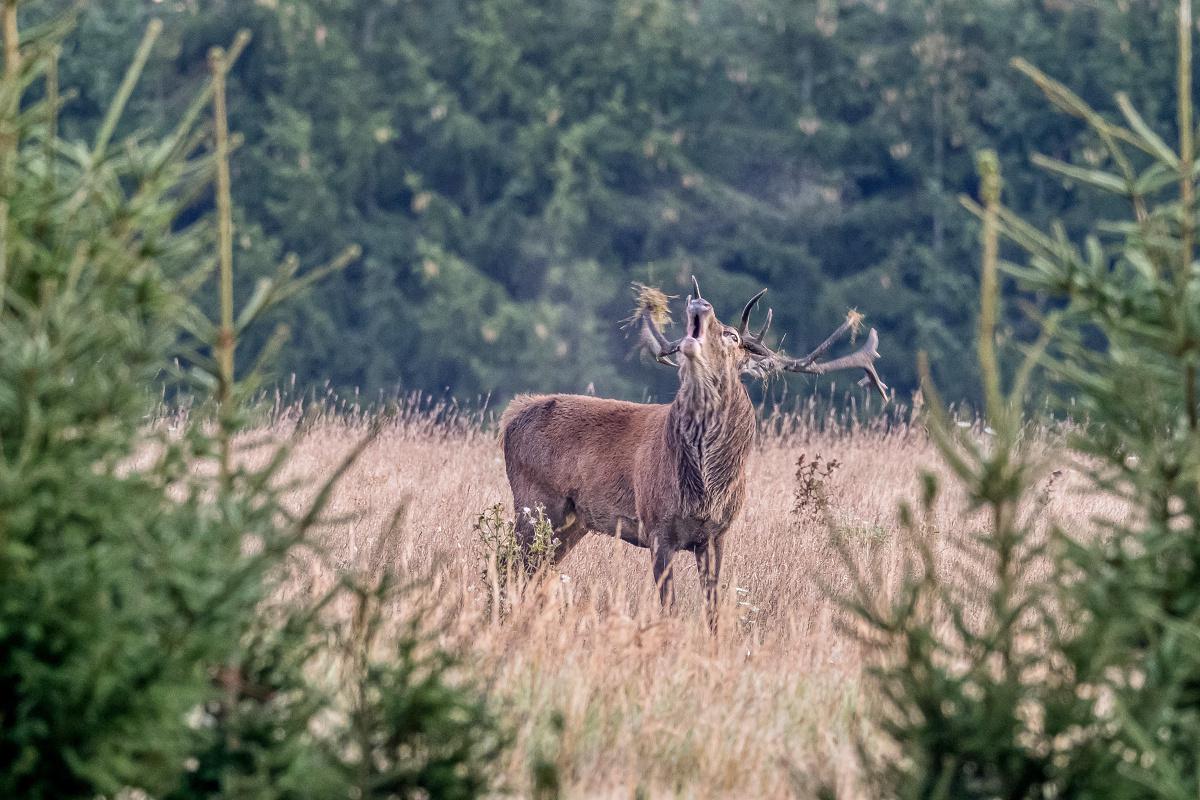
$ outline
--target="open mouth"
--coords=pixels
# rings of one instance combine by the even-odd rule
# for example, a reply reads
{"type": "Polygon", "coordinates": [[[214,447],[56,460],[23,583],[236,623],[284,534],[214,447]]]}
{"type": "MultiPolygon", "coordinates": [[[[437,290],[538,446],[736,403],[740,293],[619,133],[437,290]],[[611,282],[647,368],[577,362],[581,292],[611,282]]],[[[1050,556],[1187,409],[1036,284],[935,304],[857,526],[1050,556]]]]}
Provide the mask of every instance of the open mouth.
{"type": "Polygon", "coordinates": [[[686,308],[686,325],[685,336],[681,343],[681,349],[685,356],[692,358],[698,357],[704,348],[707,337],[707,330],[708,318],[714,314],[711,306],[706,300],[690,298],[686,308]]]}

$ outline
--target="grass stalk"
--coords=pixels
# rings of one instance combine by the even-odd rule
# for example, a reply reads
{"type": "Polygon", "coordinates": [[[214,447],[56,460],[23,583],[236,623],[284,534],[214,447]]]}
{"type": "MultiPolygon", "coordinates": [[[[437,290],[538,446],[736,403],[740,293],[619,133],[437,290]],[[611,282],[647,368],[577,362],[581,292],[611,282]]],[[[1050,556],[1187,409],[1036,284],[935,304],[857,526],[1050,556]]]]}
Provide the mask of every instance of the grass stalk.
{"type": "Polygon", "coordinates": [[[4,48],[4,96],[9,99],[4,109],[0,112],[3,116],[0,132],[0,315],[3,311],[7,283],[8,259],[9,196],[11,191],[11,157],[17,146],[15,129],[20,97],[19,85],[21,64],[20,41],[17,12],[18,0],[4,0],[2,25],[4,48]]]}
{"type": "Polygon", "coordinates": [[[1178,84],[1177,89],[1178,121],[1180,145],[1180,189],[1183,208],[1183,252],[1180,266],[1185,280],[1191,264],[1194,229],[1194,222],[1190,214],[1194,209],[1194,188],[1192,176],[1194,157],[1191,87],[1191,69],[1192,17],[1191,0],[1180,0],[1178,34],[1178,84]]]}
{"type": "Polygon", "coordinates": [[[228,124],[226,98],[226,58],[223,48],[215,47],[209,51],[209,64],[212,77],[212,93],[216,155],[216,189],[220,311],[220,324],[216,346],[218,369],[218,400],[221,429],[220,473],[223,485],[227,485],[231,474],[231,432],[226,424],[230,413],[234,380],[234,353],[236,345],[233,300],[233,236],[228,124]]]}
{"type": "Polygon", "coordinates": [[[104,118],[95,140],[91,156],[91,162],[93,167],[102,160],[120,119],[136,85],[145,67],[154,44],[161,33],[163,26],[161,19],[153,19],[148,25],[134,57],[104,118]]]}
{"type": "MultiPolygon", "coordinates": [[[[186,146],[196,121],[212,99],[213,85],[211,79],[197,95],[180,118],[171,135],[165,140],[161,153],[161,158],[165,159],[178,148],[186,146]]],[[[237,60],[252,38],[248,30],[242,29],[237,34],[233,42],[224,54],[225,75],[237,60]]]]}
{"type": "Polygon", "coordinates": [[[18,0],[5,0],[3,11],[3,25],[5,74],[5,78],[14,78],[19,73],[21,62],[17,13],[18,0]]]}
{"type": "Polygon", "coordinates": [[[986,150],[978,154],[978,169],[982,184],[981,191],[984,207],[982,238],[983,255],[981,264],[980,295],[981,304],[978,327],[977,354],[984,386],[987,416],[996,425],[1004,411],[999,368],[995,350],[995,331],[999,298],[998,273],[998,247],[999,225],[998,214],[1001,184],[998,159],[994,151],[986,150]]]}
{"type": "MultiPolygon", "coordinates": [[[[1180,153],[1179,162],[1181,218],[1180,242],[1181,248],[1179,268],[1176,279],[1177,296],[1180,302],[1186,302],[1187,292],[1194,252],[1195,214],[1194,180],[1193,176],[1194,148],[1192,98],[1192,15],[1191,0],[1180,0],[1178,27],[1177,100],[1180,153]]],[[[1195,432],[1199,424],[1196,391],[1196,369],[1193,354],[1189,352],[1184,371],[1185,391],[1189,428],[1195,432]]],[[[1178,313],[1185,353],[1190,349],[1189,316],[1183,308],[1178,313]]]]}
{"type": "Polygon", "coordinates": [[[59,61],[61,54],[61,47],[56,46],[50,54],[47,65],[45,81],[47,105],[47,122],[44,143],[44,152],[46,175],[46,191],[49,196],[54,190],[56,182],[55,157],[54,151],[57,138],[59,105],[60,101],[59,68],[59,61]]]}

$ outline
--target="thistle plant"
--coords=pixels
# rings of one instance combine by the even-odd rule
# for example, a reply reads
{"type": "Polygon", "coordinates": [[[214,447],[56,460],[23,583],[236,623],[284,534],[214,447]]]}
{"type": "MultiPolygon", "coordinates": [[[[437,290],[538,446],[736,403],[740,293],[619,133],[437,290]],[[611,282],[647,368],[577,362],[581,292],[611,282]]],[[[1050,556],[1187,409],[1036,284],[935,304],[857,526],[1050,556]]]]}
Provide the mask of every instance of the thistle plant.
{"type": "Polygon", "coordinates": [[[517,522],[507,516],[505,506],[497,502],[478,515],[471,528],[475,534],[481,562],[480,579],[489,595],[493,618],[497,621],[511,606],[511,593],[523,591],[530,579],[540,575],[553,565],[559,544],[552,521],[547,517],[544,506],[540,503],[531,508],[518,509],[517,514],[532,523],[532,537],[526,546],[517,536],[517,522]]]}
{"type": "Polygon", "coordinates": [[[486,563],[481,572],[482,579],[487,583],[490,575],[502,573],[506,575],[515,571],[519,566],[521,557],[520,545],[515,532],[516,526],[514,521],[507,517],[503,503],[496,503],[478,515],[472,526],[480,552],[480,556],[486,563]]]}
{"type": "Polygon", "coordinates": [[[792,514],[799,522],[810,522],[825,518],[830,508],[830,490],[828,483],[842,465],[837,459],[823,460],[820,454],[815,454],[811,459],[802,452],[797,459],[795,474],[796,487],[794,491],[792,514]]]}

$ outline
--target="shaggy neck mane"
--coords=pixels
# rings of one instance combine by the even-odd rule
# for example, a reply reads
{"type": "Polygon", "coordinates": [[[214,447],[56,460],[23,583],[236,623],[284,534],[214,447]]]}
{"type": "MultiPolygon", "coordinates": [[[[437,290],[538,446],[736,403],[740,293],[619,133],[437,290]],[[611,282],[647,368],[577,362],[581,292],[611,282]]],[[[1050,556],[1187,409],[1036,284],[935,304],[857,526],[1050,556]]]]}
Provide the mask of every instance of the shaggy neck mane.
{"type": "Polygon", "coordinates": [[[738,378],[709,372],[694,367],[681,371],[681,385],[670,408],[666,435],[669,450],[677,454],[677,465],[680,494],[687,512],[701,518],[717,512],[725,505],[725,496],[741,474],[741,468],[751,442],[753,427],[747,425],[746,415],[753,416],[753,409],[745,388],[738,378]]]}

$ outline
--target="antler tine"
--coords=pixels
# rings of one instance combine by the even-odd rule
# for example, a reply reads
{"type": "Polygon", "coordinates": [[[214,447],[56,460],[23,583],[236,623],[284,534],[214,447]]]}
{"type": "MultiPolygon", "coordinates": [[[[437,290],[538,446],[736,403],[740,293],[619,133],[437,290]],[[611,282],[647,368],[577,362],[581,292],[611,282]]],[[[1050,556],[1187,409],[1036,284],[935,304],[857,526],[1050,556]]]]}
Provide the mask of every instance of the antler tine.
{"type": "Polygon", "coordinates": [[[776,355],[763,343],[763,339],[770,326],[773,319],[773,309],[769,308],[763,325],[756,334],[749,333],[749,323],[753,308],[766,293],[768,289],[764,288],[752,297],[744,307],[738,329],[742,347],[759,360],[770,359],[776,355]]]}
{"type": "MultiPolygon", "coordinates": [[[[748,330],[751,314],[754,307],[767,291],[765,287],[752,297],[745,306],[742,313],[738,331],[739,337],[744,337],[748,330]]],[[[765,327],[758,337],[761,338],[762,333],[765,332],[765,327]]],[[[768,313],[768,324],[770,317],[770,310],[768,313]]]]}
{"type": "Polygon", "coordinates": [[[754,338],[761,341],[768,330],[771,324],[773,317],[773,308],[768,308],[765,322],[754,338]]]}
{"type": "Polygon", "coordinates": [[[660,331],[648,310],[643,309],[640,313],[641,341],[657,362],[663,364],[678,368],[678,363],[668,357],[678,352],[682,341],[682,337],[674,340],[668,340],[664,334],[660,331]]]}
{"type": "Polygon", "coordinates": [[[640,343],[654,358],[659,363],[678,368],[678,364],[669,357],[679,350],[682,339],[669,340],[661,331],[655,321],[656,314],[662,314],[666,320],[666,305],[670,298],[657,290],[635,283],[634,287],[638,293],[638,305],[632,317],[626,320],[625,328],[637,324],[640,343]]]}
{"type": "Polygon", "coordinates": [[[811,364],[821,357],[847,332],[857,324],[857,318],[849,314],[844,322],[819,345],[811,352],[798,361],[807,364],[811,364]]]}
{"type": "MultiPolygon", "coordinates": [[[[824,362],[818,361],[839,339],[862,322],[862,316],[854,311],[849,312],[844,322],[813,351],[801,358],[792,358],[772,350],[764,345],[761,341],[772,316],[769,310],[767,323],[757,336],[743,336],[742,345],[762,368],[768,371],[776,370],[814,374],[825,374],[839,370],[857,368],[865,372],[863,384],[872,384],[887,403],[887,385],[883,382],[873,364],[879,357],[878,348],[878,334],[874,327],[870,330],[865,344],[852,354],[824,362]]],[[[744,311],[743,324],[749,320],[744,311]]]]}
{"type": "Polygon", "coordinates": [[[849,355],[821,363],[805,363],[805,359],[792,360],[788,359],[779,364],[780,368],[788,371],[803,372],[813,374],[823,374],[844,369],[861,368],[866,373],[862,383],[868,382],[878,390],[885,402],[888,400],[887,387],[876,371],[874,363],[879,357],[877,332],[873,327],[869,333],[866,343],[860,349],[849,355]]]}

